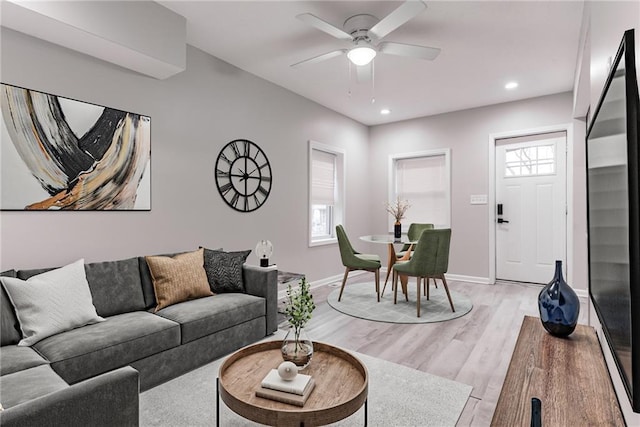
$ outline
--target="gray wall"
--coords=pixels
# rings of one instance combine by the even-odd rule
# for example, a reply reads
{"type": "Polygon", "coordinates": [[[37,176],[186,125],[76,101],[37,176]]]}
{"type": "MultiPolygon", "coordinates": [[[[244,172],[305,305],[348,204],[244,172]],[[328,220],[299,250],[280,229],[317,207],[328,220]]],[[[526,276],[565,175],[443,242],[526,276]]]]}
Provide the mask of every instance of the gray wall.
{"type": "MultiPolygon", "coordinates": [[[[452,176],[451,184],[452,210],[451,226],[454,231],[452,237],[449,273],[482,279],[489,277],[489,233],[488,226],[490,205],[471,205],[468,198],[473,194],[489,194],[489,165],[488,142],[490,134],[515,131],[561,124],[572,123],[572,94],[568,92],[538,98],[461,111],[372,127],[370,135],[371,147],[371,169],[377,172],[371,174],[371,195],[370,199],[371,221],[373,228],[383,230],[388,229],[390,218],[380,206],[388,197],[387,175],[389,154],[405,153],[442,148],[451,148],[452,176]]],[[[578,131],[573,141],[567,141],[579,152],[584,152],[584,131],[578,131]]],[[[576,282],[571,282],[574,287],[586,289],[586,278],[576,276],[576,282]]],[[[584,175],[584,163],[575,164],[576,173],[584,175]]],[[[581,217],[586,214],[583,206],[574,215],[581,217]]],[[[583,255],[576,263],[587,265],[583,255]]],[[[578,155],[578,161],[583,161],[584,155],[578,155]]],[[[583,126],[580,122],[576,122],[578,127],[583,126]]]]}
{"type": "MultiPolygon", "coordinates": [[[[307,143],[309,139],[346,148],[346,226],[357,248],[378,253],[386,260],[386,249],[374,244],[371,248],[356,239],[358,235],[387,231],[390,220],[382,205],[387,199],[387,164],[389,154],[440,148],[452,148],[452,225],[455,230],[452,246],[450,273],[482,279],[488,277],[488,205],[469,205],[469,194],[488,194],[488,134],[571,122],[572,97],[568,93],[445,114],[368,128],[189,46],[186,71],[162,82],[104,62],[10,30],[2,29],[2,82],[152,116],[152,212],[1,212],[0,269],[61,265],[83,256],[88,262],[195,248],[199,245],[236,250],[254,247],[258,239],[270,239],[276,248],[273,259],[281,269],[306,273],[311,281],[339,275],[342,269],[336,245],[307,247],[307,143]],[[213,172],[216,156],[224,144],[235,138],[252,139],[267,152],[274,172],[273,190],[266,204],[254,213],[242,214],[227,207],[216,191],[213,172]]],[[[571,284],[584,289],[584,280],[571,284]]],[[[256,263],[251,254],[248,262],[256,263]]]]}
{"type": "MultiPolygon", "coordinates": [[[[187,53],[187,70],[162,82],[73,51],[3,28],[1,46],[1,78],[3,82],[150,116],[152,120],[151,212],[0,212],[0,269],[62,265],[82,257],[88,262],[196,248],[200,245],[230,250],[253,249],[259,239],[271,239],[275,249],[273,260],[284,270],[306,273],[311,281],[341,273],[342,269],[336,245],[308,248],[307,236],[307,141],[311,139],[344,148],[347,162],[347,187],[346,223],[354,235],[369,233],[370,228],[367,202],[368,184],[368,131],[367,127],[190,47],[187,53]],[[272,192],[265,205],[253,213],[239,213],[226,206],[216,190],[213,170],[218,153],[224,144],[239,137],[255,141],[269,155],[274,177],[272,192]]],[[[257,260],[252,253],[247,261],[255,264],[257,260]]]]}

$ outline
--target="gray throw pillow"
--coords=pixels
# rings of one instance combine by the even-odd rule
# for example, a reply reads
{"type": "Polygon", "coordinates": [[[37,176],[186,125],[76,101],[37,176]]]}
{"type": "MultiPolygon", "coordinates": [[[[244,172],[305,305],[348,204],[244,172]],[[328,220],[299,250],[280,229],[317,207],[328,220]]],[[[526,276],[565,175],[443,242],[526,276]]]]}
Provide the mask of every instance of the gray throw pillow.
{"type": "Polygon", "coordinates": [[[22,340],[17,344],[21,346],[30,346],[47,337],[78,327],[105,320],[97,315],[86,278],[83,258],[69,265],[34,276],[25,281],[17,278],[1,277],[1,281],[15,310],[22,333],[22,340]]]}
{"type": "Polygon", "coordinates": [[[251,251],[251,250],[232,252],[227,252],[208,249],[204,248],[204,266],[209,284],[213,293],[218,293],[245,292],[242,276],[242,267],[251,251]]]}

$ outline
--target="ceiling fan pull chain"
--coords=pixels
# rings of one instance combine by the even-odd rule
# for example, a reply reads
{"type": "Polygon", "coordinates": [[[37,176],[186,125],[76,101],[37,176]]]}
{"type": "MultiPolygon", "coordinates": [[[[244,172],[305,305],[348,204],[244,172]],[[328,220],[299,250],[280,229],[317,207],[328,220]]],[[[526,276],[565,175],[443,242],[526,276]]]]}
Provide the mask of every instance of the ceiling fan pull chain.
{"type": "Polygon", "coordinates": [[[372,83],[372,94],[371,103],[374,104],[376,100],[375,99],[375,61],[371,61],[372,73],[371,79],[372,83]]]}
{"type": "Polygon", "coordinates": [[[348,96],[350,99],[352,94],[351,90],[352,70],[352,66],[351,61],[347,61],[348,63],[348,96]]]}

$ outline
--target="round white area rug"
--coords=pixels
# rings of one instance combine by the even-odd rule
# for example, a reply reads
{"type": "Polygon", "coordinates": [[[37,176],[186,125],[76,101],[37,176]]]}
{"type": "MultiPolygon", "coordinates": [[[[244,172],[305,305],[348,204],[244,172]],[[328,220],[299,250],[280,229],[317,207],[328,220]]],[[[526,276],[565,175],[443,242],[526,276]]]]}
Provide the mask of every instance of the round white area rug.
{"type": "Polygon", "coordinates": [[[393,304],[393,293],[389,282],[384,295],[379,303],[377,302],[374,282],[350,284],[346,284],[341,301],[338,302],[340,286],[330,293],[327,299],[328,304],[333,308],[338,311],[351,316],[368,320],[391,323],[426,323],[439,322],[453,319],[466,315],[473,307],[471,300],[463,294],[451,290],[451,284],[449,287],[455,310],[453,313],[442,284],[438,280],[438,288],[434,288],[432,280],[430,284],[430,297],[428,301],[425,296],[421,296],[421,317],[417,317],[416,300],[416,286],[415,279],[410,279],[408,284],[409,302],[398,288],[397,304],[393,304]]]}

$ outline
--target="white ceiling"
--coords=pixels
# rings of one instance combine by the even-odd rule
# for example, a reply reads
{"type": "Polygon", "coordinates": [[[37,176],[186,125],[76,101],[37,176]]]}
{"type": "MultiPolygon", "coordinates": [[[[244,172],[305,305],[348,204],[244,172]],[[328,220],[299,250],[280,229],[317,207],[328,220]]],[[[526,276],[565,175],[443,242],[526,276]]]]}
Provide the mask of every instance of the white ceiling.
{"type": "Polygon", "coordinates": [[[378,55],[375,60],[375,88],[369,83],[357,83],[354,75],[350,80],[348,61],[344,55],[323,62],[293,69],[290,64],[340,48],[348,48],[351,43],[338,40],[296,19],[297,14],[309,12],[340,28],[347,17],[368,12],[381,20],[403,2],[396,1],[158,1],[163,5],[187,19],[187,42],[192,45],[240,68],[367,125],[373,125],[572,90],[577,57],[583,6],[583,1],[426,1],[427,10],[388,35],[382,40],[442,48],[442,52],[436,60],[430,61],[387,55],[378,55]],[[504,89],[505,82],[516,80],[520,86],[511,92],[504,89]],[[380,110],[384,107],[391,108],[391,114],[382,117],[380,110]]]}

